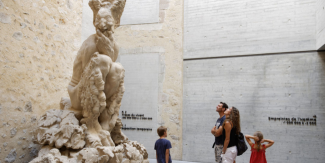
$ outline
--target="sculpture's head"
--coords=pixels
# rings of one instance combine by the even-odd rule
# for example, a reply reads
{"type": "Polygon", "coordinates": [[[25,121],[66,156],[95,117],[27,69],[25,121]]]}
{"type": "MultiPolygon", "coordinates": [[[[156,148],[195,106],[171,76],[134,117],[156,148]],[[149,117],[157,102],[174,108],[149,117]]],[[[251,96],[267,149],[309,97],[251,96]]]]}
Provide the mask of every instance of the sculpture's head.
{"type": "Polygon", "coordinates": [[[94,24],[97,30],[98,28],[102,33],[107,34],[105,33],[109,32],[113,31],[114,27],[114,19],[111,13],[111,11],[109,7],[101,7],[96,16],[95,22],[94,24]]]}

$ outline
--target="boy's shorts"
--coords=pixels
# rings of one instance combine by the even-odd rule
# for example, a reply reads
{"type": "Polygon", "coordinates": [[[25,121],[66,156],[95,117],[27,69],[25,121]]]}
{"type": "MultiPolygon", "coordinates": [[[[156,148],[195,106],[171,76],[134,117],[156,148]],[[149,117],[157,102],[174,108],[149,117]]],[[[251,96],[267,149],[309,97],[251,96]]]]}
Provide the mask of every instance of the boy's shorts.
{"type": "Polygon", "coordinates": [[[223,145],[215,145],[215,161],[218,163],[222,163],[222,157],[221,156],[223,148],[223,145]]]}

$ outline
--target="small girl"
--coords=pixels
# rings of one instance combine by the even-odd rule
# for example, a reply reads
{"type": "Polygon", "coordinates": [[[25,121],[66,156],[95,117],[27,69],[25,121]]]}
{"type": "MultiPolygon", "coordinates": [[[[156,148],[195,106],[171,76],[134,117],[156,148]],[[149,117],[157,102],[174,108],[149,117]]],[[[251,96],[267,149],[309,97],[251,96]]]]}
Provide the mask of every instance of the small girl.
{"type": "Polygon", "coordinates": [[[263,134],[259,131],[258,131],[253,135],[255,136],[245,135],[246,140],[249,144],[251,147],[251,151],[252,151],[250,159],[250,163],[267,163],[265,155],[265,149],[271,147],[274,143],[274,141],[269,139],[263,139],[263,134]],[[254,139],[255,143],[255,144],[252,143],[250,139],[254,139]],[[268,142],[268,144],[261,144],[265,142],[268,142]]]}

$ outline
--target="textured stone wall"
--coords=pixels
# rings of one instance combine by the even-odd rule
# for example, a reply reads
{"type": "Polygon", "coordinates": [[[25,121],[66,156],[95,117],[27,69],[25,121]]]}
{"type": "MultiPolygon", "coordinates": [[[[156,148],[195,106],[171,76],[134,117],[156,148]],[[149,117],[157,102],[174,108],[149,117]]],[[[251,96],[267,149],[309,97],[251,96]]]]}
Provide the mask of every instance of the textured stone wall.
{"type": "Polygon", "coordinates": [[[267,53],[274,53],[292,51],[297,51],[316,50],[316,0],[280,0],[267,0],[263,1],[257,0],[247,0],[243,1],[233,0],[208,1],[196,0],[186,0],[184,6],[184,58],[194,58],[209,57],[224,56],[245,55],[267,53]]]}
{"type": "Polygon", "coordinates": [[[27,162],[34,158],[37,155],[39,146],[32,143],[32,138],[31,133],[35,126],[37,120],[46,110],[53,109],[59,109],[60,98],[68,96],[66,88],[70,79],[73,61],[81,42],[81,28],[82,2],[77,0],[53,0],[49,1],[41,0],[0,0],[0,88],[0,118],[1,122],[0,127],[0,162],[18,163],[27,162]]]}
{"type": "MultiPolygon", "coordinates": [[[[319,163],[324,162],[324,145],[325,111],[324,107],[325,89],[325,52],[307,52],[301,53],[223,58],[184,61],[184,79],[183,140],[183,160],[198,162],[214,162],[214,149],[211,148],[214,141],[214,137],[210,132],[220,114],[216,112],[216,105],[221,101],[227,102],[229,106],[234,106],[239,109],[241,118],[241,129],[244,134],[254,134],[255,131],[260,131],[264,134],[264,138],[272,139],[276,142],[272,147],[266,150],[266,157],[268,162],[275,163],[304,163],[308,162],[319,163]],[[308,118],[312,118],[314,114],[317,116],[317,125],[297,125],[293,124],[289,125],[280,121],[269,121],[267,117],[285,117],[290,118],[295,117],[308,118]]],[[[242,156],[237,157],[236,163],[249,163],[250,153],[250,149],[242,156]]]]}
{"type": "Polygon", "coordinates": [[[316,22],[317,24],[316,29],[317,35],[316,35],[317,40],[317,44],[316,48],[318,49],[325,50],[325,0],[317,0],[316,11],[316,22]]]}

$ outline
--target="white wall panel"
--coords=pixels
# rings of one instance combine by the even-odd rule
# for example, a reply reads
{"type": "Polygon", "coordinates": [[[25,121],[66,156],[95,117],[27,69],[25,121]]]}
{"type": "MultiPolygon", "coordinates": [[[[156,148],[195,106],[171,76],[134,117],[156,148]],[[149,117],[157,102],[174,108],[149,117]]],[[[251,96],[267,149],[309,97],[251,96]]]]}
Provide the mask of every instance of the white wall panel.
{"type": "Polygon", "coordinates": [[[241,55],[267,53],[272,53],[294,51],[299,51],[316,50],[316,9],[316,0],[279,0],[240,0],[210,0],[206,1],[198,0],[185,0],[184,3],[184,58],[196,58],[241,55]]]}
{"type": "Polygon", "coordinates": [[[121,19],[121,23],[122,25],[129,24],[139,24],[154,23],[158,23],[159,21],[159,0],[127,0],[127,1],[124,12],[121,19]]]}
{"type": "Polygon", "coordinates": [[[145,54],[124,54],[119,56],[119,61],[125,69],[125,78],[124,82],[125,90],[120,110],[120,117],[122,120],[123,125],[126,125],[126,127],[141,128],[151,128],[151,131],[129,130],[122,130],[125,135],[129,138],[129,140],[137,141],[145,146],[148,152],[150,158],[155,158],[155,152],[154,147],[155,141],[159,138],[156,131],[158,127],[157,120],[158,101],[159,81],[158,83],[160,68],[159,53],[147,53],[145,54]],[[128,114],[144,114],[144,117],[151,117],[153,120],[130,119],[122,119],[122,111],[127,111],[128,114]]]}
{"type": "Polygon", "coordinates": [[[316,20],[317,24],[316,28],[317,36],[317,47],[315,48],[325,50],[325,0],[317,0],[316,11],[316,20]]]}

